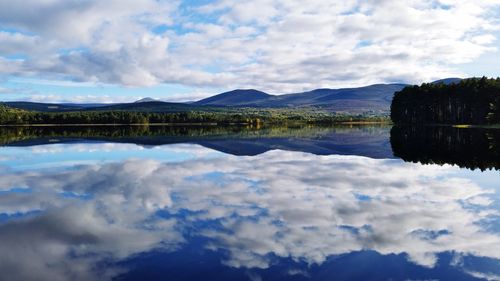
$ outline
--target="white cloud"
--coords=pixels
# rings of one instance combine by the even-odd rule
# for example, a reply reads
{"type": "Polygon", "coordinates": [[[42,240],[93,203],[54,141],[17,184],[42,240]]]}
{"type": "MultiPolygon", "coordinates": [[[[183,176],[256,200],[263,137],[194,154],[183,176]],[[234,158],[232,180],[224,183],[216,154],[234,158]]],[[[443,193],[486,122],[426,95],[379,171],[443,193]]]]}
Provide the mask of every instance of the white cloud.
{"type": "Polygon", "coordinates": [[[25,97],[26,100],[34,102],[55,103],[113,103],[132,102],[137,100],[137,98],[129,97],[124,97],[108,95],[71,95],[43,94],[34,94],[25,97]]]}
{"type": "Polygon", "coordinates": [[[11,75],[30,75],[54,79],[69,78],[78,81],[86,81],[134,86],[149,86],[161,83],[177,83],[197,87],[251,87],[278,93],[290,92],[320,87],[335,87],[399,81],[416,83],[449,76],[465,75],[453,66],[473,61],[482,54],[495,51],[496,39],[493,34],[500,26],[495,13],[500,7],[498,1],[453,0],[449,1],[416,0],[408,1],[321,1],[275,0],[241,1],[221,0],[202,6],[181,9],[178,1],[82,1],[77,3],[60,0],[48,1],[32,0],[19,2],[3,0],[0,4],[0,27],[15,30],[0,33],[0,57],[20,52],[27,55],[27,60],[13,63],[8,59],[0,59],[0,73],[11,75]],[[165,27],[165,32],[153,32],[157,26],[165,27]]]}
{"type": "Polygon", "coordinates": [[[0,94],[9,93],[13,91],[7,88],[1,87],[0,88],[0,94]]]}
{"type": "MultiPolygon", "coordinates": [[[[114,94],[109,94],[101,95],[97,94],[87,95],[63,95],[57,94],[23,93],[24,97],[20,99],[34,102],[57,103],[126,103],[133,102],[146,97],[147,96],[121,96],[114,94]]],[[[214,94],[202,91],[196,91],[189,93],[180,93],[168,95],[169,98],[157,99],[168,102],[185,102],[196,101],[214,94]]],[[[12,93],[16,91],[5,88],[0,88],[0,93],[12,93]]]]}
{"type": "Polygon", "coordinates": [[[5,56],[30,53],[34,53],[36,50],[36,46],[43,46],[38,37],[34,36],[29,36],[18,33],[12,33],[4,32],[0,31],[0,42],[3,42],[0,46],[0,54],[5,56]]]}

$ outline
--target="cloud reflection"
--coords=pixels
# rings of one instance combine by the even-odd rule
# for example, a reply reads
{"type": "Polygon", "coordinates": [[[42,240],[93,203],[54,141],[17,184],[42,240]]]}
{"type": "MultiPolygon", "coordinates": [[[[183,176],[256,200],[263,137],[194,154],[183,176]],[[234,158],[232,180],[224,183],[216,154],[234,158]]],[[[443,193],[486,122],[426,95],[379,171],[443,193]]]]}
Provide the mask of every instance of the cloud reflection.
{"type": "Polygon", "coordinates": [[[171,252],[187,242],[186,228],[210,240],[206,248],[227,252],[223,262],[230,267],[265,268],[271,266],[271,256],[286,257],[311,264],[324,262],[329,256],[371,249],[382,254],[406,253],[410,261],[423,266],[435,266],[437,253],[452,252],[457,256],[470,255],[500,259],[500,234],[485,231],[484,222],[498,215],[498,211],[491,206],[494,190],[483,188],[475,182],[457,175],[458,168],[449,166],[425,166],[393,160],[380,160],[355,156],[319,156],[296,152],[274,151],[254,157],[238,157],[202,158],[171,163],[148,160],[139,160],[78,166],[62,169],[23,171],[2,170],[0,179],[0,212],[13,217],[0,225],[0,252],[10,254],[0,256],[0,271],[13,273],[11,280],[88,280],[114,276],[124,270],[116,267],[96,272],[96,264],[107,260],[116,261],[158,248],[171,252]],[[14,187],[24,188],[30,192],[13,192],[14,187]],[[213,222],[204,224],[194,229],[195,222],[213,222]],[[160,216],[161,211],[170,215],[160,216]]]}

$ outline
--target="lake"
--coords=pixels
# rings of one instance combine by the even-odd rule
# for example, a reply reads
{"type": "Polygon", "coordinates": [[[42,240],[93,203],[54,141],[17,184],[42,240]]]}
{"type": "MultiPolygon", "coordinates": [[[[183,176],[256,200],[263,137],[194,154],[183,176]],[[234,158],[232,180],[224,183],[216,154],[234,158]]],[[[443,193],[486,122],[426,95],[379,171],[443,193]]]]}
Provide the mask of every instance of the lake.
{"type": "Polygon", "coordinates": [[[259,128],[229,127],[0,127],[0,280],[361,280],[500,280],[500,129],[428,127],[345,126],[332,127],[303,126],[259,128]]]}

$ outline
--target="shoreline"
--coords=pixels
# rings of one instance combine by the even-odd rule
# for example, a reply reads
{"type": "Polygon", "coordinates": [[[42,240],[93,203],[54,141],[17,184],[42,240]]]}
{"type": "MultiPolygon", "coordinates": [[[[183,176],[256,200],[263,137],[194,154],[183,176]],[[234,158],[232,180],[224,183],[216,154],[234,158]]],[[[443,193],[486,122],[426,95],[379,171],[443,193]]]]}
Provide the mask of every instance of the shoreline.
{"type": "Polygon", "coordinates": [[[403,126],[407,127],[411,126],[412,127],[429,126],[440,127],[450,127],[460,129],[483,128],[486,129],[500,129],[500,124],[446,124],[434,123],[436,124],[428,123],[424,123],[420,124],[416,123],[412,124],[403,124],[393,123],[393,125],[398,126],[403,126]]]}
{"type": "MultiPolygon", "coordinates": [[[[69,123],[67,124],[0,124],[0,127],[64,127],[75,126],[79,127],[92,126],[101,126],[105,127],[122,126],[232,126],[237,125],[239,126],[256,125],[251,123],[220,123],[211,122],[207,123],[108,123],[84,124],[86,123],[74,124],[69,123]]],[[[304,122],[296,122],[279,124],[273,123],[267,125],[284,125],[297,124],[320,125],[366,125],[381,124],[391,125],[391,122],[381,121],[341,121],[337,122],[326,123],[304,122]]],[[[261,125],[266,125],[266,123],[258,123],[261,125]]]]}
{"type": "MultiPolygon", "coordinates": [[[[64,127],[75,126],[79,127],[92,126],[101,126],[105,127],[122,126],[216,126],[222,124],[214,123],[105,123],[87,124],[83,123],[79,124],[73,124],[67,123],[69,124],[1,124],[0,127],[64,127]]],[[[246,123],[240,123],[230,123],[229,125],[250,125],[246,123]]]]}

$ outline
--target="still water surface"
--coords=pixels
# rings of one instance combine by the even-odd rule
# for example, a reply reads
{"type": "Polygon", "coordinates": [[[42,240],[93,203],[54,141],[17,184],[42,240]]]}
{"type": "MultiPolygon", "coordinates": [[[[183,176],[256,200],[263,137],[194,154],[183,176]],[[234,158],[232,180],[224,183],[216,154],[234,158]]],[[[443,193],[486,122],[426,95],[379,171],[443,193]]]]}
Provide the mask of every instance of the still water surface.
{"type": "Polygon", "coordinates": [[[239,129],[223,130],[193,128],[101,129],[5,129],[1,131],[0,166],[0,280],[500,280],[500,184],[498,131],[474,131],[435,129],[416,135],[412,129],[370,127],[239,129]]]}

